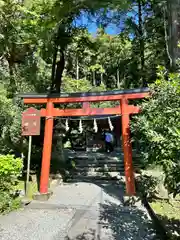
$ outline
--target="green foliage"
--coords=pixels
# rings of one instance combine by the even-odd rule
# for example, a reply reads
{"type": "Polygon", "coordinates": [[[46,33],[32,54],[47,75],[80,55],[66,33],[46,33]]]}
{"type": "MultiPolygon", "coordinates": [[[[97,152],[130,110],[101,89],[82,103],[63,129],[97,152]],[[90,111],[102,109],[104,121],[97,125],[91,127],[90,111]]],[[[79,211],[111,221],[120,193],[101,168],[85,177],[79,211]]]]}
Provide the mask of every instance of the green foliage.
{"type": "Polygon", "coordinates": [[[70,92],[68,93],[79,92],[86,92],[90,91],[92,87],[91,83],[87,80],[83,79],[76,80],[69,77],[64,77],[63,80],[63,84],[62,88],[64,92],[70,92]]]}
{"type": "Polygon", "coordinates": [[[105,71],[102,66],[103,65],[97,64],[90,66],[89,69],[90,71],[95,72],[101,73],[105,73],[105,71]]]}
{"type": "Polygon", "coordinates": [[[11,191],[17,183],[17,182],[19,176],[20,178],[23,165],[22,163],[22,159],[18,158],[16,158],[12,155],[0,155],[0,190],[5,191],[11,192],[11,191]]]}
{"type": "Polygon", "coordinates": [[[20,208],[21,204],[20,200],[19,198],[15,198],[11,196],[8,192],[5,192],[0,190],[0,214],[4,214],[17,209],[20,208]]]}
{"type": "Polygon", "coordinates": [[[142,196],[146,196],[147,194],[147,197],[151,198],[152,197],[156,194],[156,189],[158,182],[157,178],[155,177],[150,176],[146,175],[141,175],[137,177],[136,180],[137,189],[138,193],[142,195],[142,196]]]}
{"type": "Polygon", "coordinates": [[[16,151],[20,146],[19,145],[21,137],[20,135],[21,125],[21,115],[20,108],[14,105],[12,99],[8,99],[6,95],[8,93],[7,92],[1,84],[0,89],[0,143],[1,153],[7,153],[12,151],[16,151]]]}
{"type": "Polygon", "coordinates": [[[86,79],[82,79],[76,80],[69,77],[64,77],[63,80],[62,88],[64,92],[74,93],[75,92],[95,92],[106,91],[106,88],[104,84],[102,84],[99,86],[92,86],[90,82],[86,79]]]}
{"type": "Polygon", "coordinates": [[[167,82],[164,75],[165,69],[159,66],[158,78],[154,84],[150,85],[152,96],[147,100],[143,102],[142,107],[142,114],[135,117],[132,125],[132,129],[134,137],[134,140],[138,141],[139,145],[139,150],[142,155],[144,161],[148,164],[154,163],[162,167],[165,174],[165,186],[168,188],[169,192],[173,192],[175,194],[179,191],[180,175],[180,163],[179,165],[180,157],[180,79],[178,74],[170,74],[167,82]]]}
{"type": "Polygon", "coordinates": [[[20,177],[22,172],[23,165],[22,163],[22,159],[18,158],[16,158],[12,155],[0,155],[0,213],[9,212],[9,211],[17,208],[20,206],[20,202],[18,198],[14,195],[15,187],[17,185],[18,181],[18,177],[20,177]]]}

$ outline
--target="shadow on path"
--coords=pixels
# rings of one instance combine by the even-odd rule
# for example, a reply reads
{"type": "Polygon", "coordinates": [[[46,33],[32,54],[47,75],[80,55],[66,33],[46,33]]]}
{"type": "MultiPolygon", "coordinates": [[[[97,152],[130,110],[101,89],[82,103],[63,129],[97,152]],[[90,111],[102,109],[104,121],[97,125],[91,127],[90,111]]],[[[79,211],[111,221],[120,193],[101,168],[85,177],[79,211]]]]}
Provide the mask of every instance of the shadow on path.
{"type": "MultiPolygon", "coordinates": [[[[123,199],[123,189],[124,187],[118,184],[114,180],[114,184],[112,181],[108,183],[108,181],[95,181],[95,185],[99,186],[104,193],[114,199],[119,201],[120,204],[116,203],[113,201],[105,199],[99,203],[98,216],[94,224],[95,220],[91,214],[88,214],[89,220],[88,218],[86,229],[82,229],[82,233],[79,234],[72,237],[71,234],[67,234],[65,240],[132,240],[151,240],[158,239],[153,228],[152,223],[147,214],[145,210],[142,206],[136,207],[126,207],[122,205],[123,199]]],[[[91,210],[86,209],[90,212],[91,210]]],[[[71,229],[68,230],[71,231],[71,229]]]]}
{"type": "Polygon", "coordinates": [[[68,237],[67,235],[65,238],[65,240],[97,240],[95,239],[99,240],[100,239],[96,238],[96,231],[92,229],[89,229],[88,231],[77,236],[75,237],[77,238],[73,238],[73,239],[68,237]]]}
{"type": "MultiPolygon", "coordinates": [[[[167,228],[170,234],[171,232],[171,234],[174,238],[172,239],[176,240],[174,239],[180,239],[180,220],[178,219],[172,218],[170,219],[166,216],[158,215],[159,219],[161,219],[166,228],[166,230],[167,228]]],[[[176,211],[179,212],[179,210],[176,211]]]]}
{"type": "Polygon", "coordinates": [[[89,228],[86,232],[84,232],[73,238],[66,237],[65,239],[70,240],[132,240],[148,240],[152,239],[153,240],[157,239],[153,230],[151,221],[147,219],[147,215],[141,210],[135,209],[129,210],[124,209],[116,204],[102,204],[101,207],[100,215],[98,224],[97,229],[93,229],[89,228]]]}

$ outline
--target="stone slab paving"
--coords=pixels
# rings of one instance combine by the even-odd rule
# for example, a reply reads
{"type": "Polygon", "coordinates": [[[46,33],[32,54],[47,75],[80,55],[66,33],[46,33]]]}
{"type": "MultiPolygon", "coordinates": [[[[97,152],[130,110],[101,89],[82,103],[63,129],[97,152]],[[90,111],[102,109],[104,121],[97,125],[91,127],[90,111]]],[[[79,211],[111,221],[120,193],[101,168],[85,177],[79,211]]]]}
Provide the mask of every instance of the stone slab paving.
{"type": "Polygon", "coordinates": [[[103,182],[95,183],[90,183],[80,182],[56,187],[53,195],[47,203],[33,202],[26,209],[9,214],[9,215],[0,217],[0,239],[5,240],[56,240],[122,240],[149,240],[154,239],[155,234],[150,220],[146,211],[142,206],[136,207],[124,207],[122,203],[123,192],[121,188],[112,183],[103,182]]]}

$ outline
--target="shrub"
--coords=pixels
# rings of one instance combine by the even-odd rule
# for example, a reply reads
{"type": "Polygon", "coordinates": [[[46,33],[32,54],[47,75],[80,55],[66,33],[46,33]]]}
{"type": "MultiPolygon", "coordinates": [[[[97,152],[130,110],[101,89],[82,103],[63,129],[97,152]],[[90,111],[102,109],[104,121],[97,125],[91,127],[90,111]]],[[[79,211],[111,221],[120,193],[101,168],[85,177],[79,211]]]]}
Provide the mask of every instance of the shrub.
{"type": "Polygon", "coordinates": [[[158,179],[156,177],[145,175],[141,175],[136,178],[136,187],[139,194],[140,192],[140,195],[145,196],[150,198],[155,196],[156,192],[156,188],[158,183],[158,179]]]}
{"type": "Polygon", "coordinates": [[[18,158],[16,158],[12,155],[0,155],[0,189],[4,191],[11,191],[17,183],[19,175],[20,176],[22,172],[23,163],[22,165],[22,159],[18,158]]]}
{"type": "Polygon", "coordinates": [[[161,166],[165,174],[165,185],[170,193],[174,193],[174,195],[179,192],[180,174],[180,79],[178,74],[170,74],[168,80],[166,80],[163,73],[164,69],[160,67],[159,77],[155,83],[150,86],[152,96],[148,99],[143,102],[141,107],[142,109],[142,114],[134,117],[132,124],[132,131],[134,136],[134,140],[138,143],[141,156],[146,164],[155,164],[161,166]]]}
{"type": "Polygon", "coordinates": [[[13,196],[7,192],[3,191],[0,191],[0,213],[7,213],[11,211],[19,208],[20,206],[20,199],[16,197],[13,196]]]}
{"type": "Polygon", "coordinates": [[[17,185],[18,181],[18,177],[20,177],[22,172],[23,164],[21,159],[20,158],[16,158],[12,155],[0,155],[0,212],[3,212],[8,211],[12,209],[17,208],[18,204],[18,200],[16,198],[14,194],[15,186],[17,185]]]}

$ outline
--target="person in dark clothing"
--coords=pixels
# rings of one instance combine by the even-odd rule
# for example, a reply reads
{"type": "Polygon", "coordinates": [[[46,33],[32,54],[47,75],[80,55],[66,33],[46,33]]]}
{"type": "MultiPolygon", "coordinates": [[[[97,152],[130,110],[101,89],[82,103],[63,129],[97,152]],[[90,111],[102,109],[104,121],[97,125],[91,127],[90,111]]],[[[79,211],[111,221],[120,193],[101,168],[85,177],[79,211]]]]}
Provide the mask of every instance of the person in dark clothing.
{"type": "Polygon", "coordinates": [[[107,132],[105,132],[105,148],[106,152],[112,152],[114,149],[113,142],[114,144],[114,139],[113,134],[109,131],[107,132]]]}

